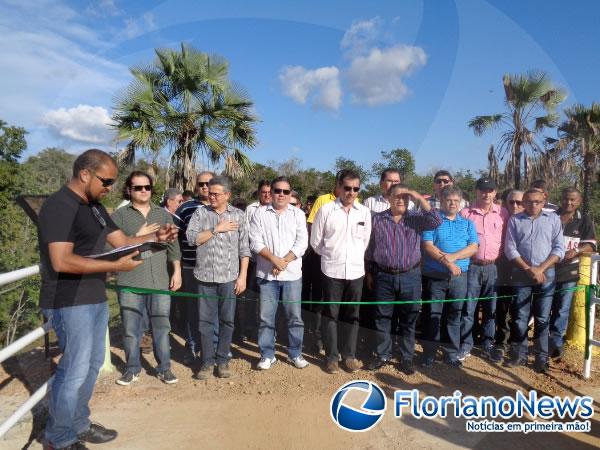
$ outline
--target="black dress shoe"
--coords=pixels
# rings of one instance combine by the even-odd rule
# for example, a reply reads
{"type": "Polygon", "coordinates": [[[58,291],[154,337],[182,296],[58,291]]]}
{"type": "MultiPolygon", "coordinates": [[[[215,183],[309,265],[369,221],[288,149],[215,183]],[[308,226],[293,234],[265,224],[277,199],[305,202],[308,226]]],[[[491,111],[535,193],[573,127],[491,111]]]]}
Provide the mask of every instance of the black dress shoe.
{"type": "Polygon", "coordinates": [[[405,360],[401,360],[399,364],[398,369],[402,372],[407,375],[413,375],[415,372],[412,360],[407,359],[405,360]]]}
{"type": "Polygon", "coordinates": [[[108,429],[97,423],[91,423],[90,428],[86,431],[78,435],[79,440],[87,442],[94,444],[99,444],[108,442],[114,440],[118,434],[116,430],[108,429]]]}
{"type": "Polygon", "coordinates": [[[388,363],[388,361],[378,358],[376,358],[371,361],[368,366],[367,369],[372,371],[380,369],[388,363]]]}

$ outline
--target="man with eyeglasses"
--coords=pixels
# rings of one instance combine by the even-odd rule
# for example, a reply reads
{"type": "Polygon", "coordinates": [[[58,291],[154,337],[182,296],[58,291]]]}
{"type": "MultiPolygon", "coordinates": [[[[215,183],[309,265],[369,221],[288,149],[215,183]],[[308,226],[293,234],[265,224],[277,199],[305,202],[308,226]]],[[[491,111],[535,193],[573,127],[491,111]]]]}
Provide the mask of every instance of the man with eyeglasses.
{"type": "Polygon", "coordinates": [[[469,269],[470,258],[477,252],[479,243],[476,229],[472,221],[461,216],[459,210],[463,192],[456,186],[447,186],[441,192],[441,210],[442,224],[434,230],[423,232],[422,237],[425,256],[423,267],[424,279],[428,285],[429,297],[433,300],[455,299],[449,302],[431,302],[429,310],[429,316],[426,320],[426,329],[423,356],[423,366],[428,369],[433,366],[440,340],[445,334],[444,351],[446,364],[453,368],[462,369],[462,362],[458,360],[458,353],[460,348],[461,314],[464,299],[467,292],[467,276],[469,269]]]}
{"type": "Polygon", "coordinates": [[[375,288],[375,298],[379,301],[411,301],[402,305],[385,304],[376,304],[375,309],[375,320],[377,344],[376,352],[377,356],[368,366],[369,370],[377,370],[390,362],[392,355],[392,318],[397,314],[399,325],[398,329],[400,336],[399,346],[400,360],[399,369],[408,375],[414,374],[413,359],[415,344],[415,327],[420,308],[421,288],[421,232],[428,230],[433,230],[442,223],[440,216],[421,195],[401,184],[395,184],[390,187],[386,196],[390,202],[390,209],[374,215],[372,219],[372,229],[369,246],[366,253],[366,259],[368,263],[368,272],[365,279],[371,291],[375,288]],[[417,211],[408,209],[411,197],[420,204],[421,209],[417,211]]]}
{"type": "MultiPolygon", "coordinates": [[[[209,171],[204,171],[197,174],[195,191],[196,198],[183,203],[177,208],[174,217],[174,223],[180,228],[179,243],[182,255],[181,263],[182,269],[182,291],[188,293],[197,293],[197,283],[193,273],[196,265],[196,246],[188,244],[186,232],[190,219],[196,210],[209,204],[208,197],[208,184],[215,174],[209,171]]],[[[200,342],[198,316],[198,299],[194,297],[176,297],[174,304],[176,315],[182,318],[180,323],[183,328],[183,333],[186,341],[185,346],[184,364],[189,366],[193,364],[200,350],[200,342]]]]}
{"type": "Polygon", "coordinates": [[[365,272],[364,255],[369,242],[371,230],[371,215],[369,209],[356,202],[361,182],[359,174],[351,170],[344,169],[340,172],[336,189],[339,195],[335,201],[322,206],[317,213],[312,226],[310,243],[315,252],[321,256],[321,270],[323,274],[323,296],[325,301],[342,303],[329,304],[324,308],[323,315],[325,330],[326,372],[332,374],[339,372],[338,360],[340,349],[345,369],[350,372],[355,372],[363,366],[356,358],[356,349],[359,325],[359,305],[343,303],[360,301],[365,272]],[[340,335],[342,342],[338,346],[338,323],[341,329],[340,335]]]}
{"type": "Polygon", "coordinates": [[[187,230],[187,241],[197,246],[196,266],[193,273],[198,283],[198,292],[200,296],[198,307],[199,326],[201,341],[201,365],[198,371],[192,376],[196,379],[201,380],[209,379],[216,363],[216,377],[225,378],[232,376],[229,366],[230,348],[233,333],[236,304],[236,295],[241,295],[246,289],[247,272],[250,253],[247,222],[244,212],[230,205],[231,191],[230,181],[224,177],[215,177],[209,181],[209,199],[210,205],[196,210],[189,223],[187,230]],[[218,339],[215,346],[214,334],[218,332],[218,339]]]}
{"type": "Polygon", "coordinates": [[[301,355],[304,331],[304,325],[301,314],[302,270],[302,257],[308,246],[308,238],[305,215],[302,210],[290,204],[291,190],[289,179],[282,176],[273,180],[271,184],[271,204],[260,207],[253,216],[250,226],[250,237],[251,249],[257,256],[257,282],[260,294],[260,323],[258,333],[258,344],[261,356],[257,367],[261,370],[268,370],[276,362],[275,353],[275,334],[276,314],[280,301],[287,320],[288,348],[288,357],[291,364],[300,369],[305,368],[309,364],[301,355]]]}
{"type": "Polygon", "coordinates": [[[49,395],[49,416],[45,433],[45,447],[53,449],[77,448],[87,449],[83,442],[98,444],[116,439],[117,432],[90,421],[89,401],[105,354],[105,337],[108,325],[108,308],[105,286],[106,272],[128,272],[143,264],[142,260],[134,259],[140,252],[134,252],[115,261],[86,258],[85,255],[102,253],[107,242],[114,247],[139,244],[153,238],[159,241],[169,242],[176,239],[177,229],[167,224],[152,234],[136,237],[128,236],[118,228],[100,202],[111,190],[117,178],[117,165],[109,154],[97,149],[90,149],[78,156],[73,164],[73,177],[69,182],[45,201],[40,211],[38,223],[41,275],[40,307],[56,332],[62,355],[57,367],[49,395]]]}
{"type": "MultiPolygon", "coordinates": [[[[511,302],[514,291],[512,277],[512,265],[506,258],[504,251],[502,251],[497,261],[497,267],[498,277],[496,283],[497,287],[496,320],[495,347],[503,352],[507,352],[510,329],[508,320],[511,302]]],[[[503,198],[502,206],[507,210],[509,217],[524,211],[522,199],[523,197],[523,191],[513,189],[507,191],[503,198]]]]}
{"type": "MultiPolygon", "coordinates": [[[[126,359],[125,373],[115,382],[123,386],[129,385],[137,380],[141,371],[140,340],[144,331],[142,324],[144,314],[148,316],[152,331],[155,358],[158,363],[156,370],[157,378],[167,385],[179,382],[171,370],[170,341],[169,343],[171,296],[164,294],[143,294],[124,290],[118,292],[124,334],[123,343],[126,359]]],[[[148,224],[152,224],[158,227],[164,224],[173,224],[171,214],[166,210],[151,202],[153,182],[149,174],[137,170],[130,173],[125,182],[131,203],[117,210],[110,216],[120,229],[129,236],[136,236],[142,228],[148,224]]],[[[119,285],[134,288],[177,291],[182,285],[180,262],[181,255],[178,242],[174,241],[164,250],[153,253],[146,263],[130,272],[117,272],[117,281],[119,285]],[[171,276],[167,271],[169,264],[171,268],[171,276]]]]}
{"type": "MultiPolygon", "coordinates": [[[[441,193],[444,188],[448,186],[454,186],[454,179],[450,172],[444,170],[440,170],[435,173],[434,178],[434,195],[429,198],[429,202],[432,208],[441,209],[441,193]]],[[[460,210],[464,209],[465,207],[469,206],[469,202],[462,197],[459,206],[460,210]]]]}
{"type": "Polygon", "coordinates": [[[508,260],[512,262],[516,287],[511,307],[511,330],[510,334],[511,354],[506,364],[509,368],[527,364],[527,339],[529,318],[532,311],[534,319],[534,347],[535,357],[534,370],[539,373],[546,373],[548,361],[548,343],[550,314],[555,287],[555,264],[562,260],[565,253],[561,221],[557,214],[543,209],[546,202],[545,194],[535,189],[528,189],[523,196],[524,212],[511,216],[508,222],[505,245],[505,253],[508,260]]]}
{"type": "Polygon", "coordinates": [[[483,177],[477,180],[475,187],[475,202],[472,206],[465,208],[460,211],[461,216],[472,221],[475,225],[479,242],[477,253],[471,259],[468,274],[467,299],[485,298],[481,301],[468,300],[464,303],[461,318],[461,346],[457,359],[462,362],[469,356],[474,344],[474,336],[477,322],[476,311],[479,302],[483,312],[483,318],[481,327],[483,356],[494,362],[502,361],[502,351],[494,346],[496,302],[497,261],[501,253],[506,225],[509,216],[507,211],[499,205],[495,204],[496,192],[496,183],[491,178],[483,177]]]}

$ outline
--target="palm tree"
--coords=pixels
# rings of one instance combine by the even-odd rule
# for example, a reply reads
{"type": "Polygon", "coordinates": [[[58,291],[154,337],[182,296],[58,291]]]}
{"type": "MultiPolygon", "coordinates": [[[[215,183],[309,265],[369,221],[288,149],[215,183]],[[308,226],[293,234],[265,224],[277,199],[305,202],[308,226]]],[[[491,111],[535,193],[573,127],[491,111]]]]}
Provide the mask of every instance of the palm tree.
{"type": "Polygon", "coordinates": [[[505,74],[503,77],[506,111],[500,114],[477,116],[470,120],[467,125],[479,136],[490,129],[505,127],[497,147],[498,156],[502,160],[507,154],[511,156],[506,166],[512,168],[515,189],[521,188],[521,163],[523,152],[529,149],[536,151],[541,151],[541,146],[538,141],[541,133],[546,127],[555,127],[558,123],[559,116],[554,112],[556,106],[565,99],[565,94],[552,83],[544,72],[531,72],[524,74],[505,74]]]}
{"type": "Polygon", "coordinates": [[[596,103],[592,103],[591,107],[588,108],[581,104],[577,104],[564,110],[566,120],[559,126],[558,130],[560,138],[558,144],[566,147],[572,150],[574,155],[583,163],[583,202],[582,209],[584,214],[589,214],[591,203],[592,183],[597,167],[597,157],[600,153],[600,104],[596,103]]]}
{"type": "Polygon", "coordinates": [[[113,117],[119,140],[127,140],[128,144],[118,156],[120,160],[132,162],[136,149],[142,149],[156,155],[167,147],[169,154],[169,161],[174,177],[168,184],[181,189],[193,189],[194,174],[199,154],[214,164],[223,162],[225,173],[234,177],[250,172],[252,165],[244,150],[253,148],[256,144],[255,126],[257,119],[253,112],[253,103],[244,91],[228,80],[228,63],[223,58],[206,54],[182,44],[181,51],[166,49],[155,49],[156,58],[151,64],[130,68],[134,79],[123,93],[116,99],[113,117]]]}

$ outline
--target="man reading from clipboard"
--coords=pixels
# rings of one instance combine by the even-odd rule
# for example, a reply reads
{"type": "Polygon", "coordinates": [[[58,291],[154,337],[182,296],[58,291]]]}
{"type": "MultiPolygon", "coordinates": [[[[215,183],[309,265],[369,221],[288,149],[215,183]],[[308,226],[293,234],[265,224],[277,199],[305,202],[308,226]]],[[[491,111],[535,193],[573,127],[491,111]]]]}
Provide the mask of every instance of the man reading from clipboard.
{"type": "Polygon", "coordinates": [[[105,287],[106,272],[129,272],[144,262],[135,258],[139,252],[135,251],[114,261],[86,258],[86,256],[103,252],[106,242],[115,247],[139,244],[151,239],[161,242],[176,240],[178,229],[168,223],[154,233],[137,237],[125,235],[114,223],[99,201],[110,192],[117,178],[118,169],[110,155],[100,150],[90,149],[78,156],[73,165],[73,177],[69,182],[46,200],[40,211],[38,227],[41,273],[40,307],[56,332],[62,356],[57,367],[49,398],[49,417],[45,432],[46,448],[86,449],[84,442],[97,443],[107,442],[117,437],[117,432],[90,421],[88,405],[105,352],[105,335],[108,324],[108,308],[105,287]]]}

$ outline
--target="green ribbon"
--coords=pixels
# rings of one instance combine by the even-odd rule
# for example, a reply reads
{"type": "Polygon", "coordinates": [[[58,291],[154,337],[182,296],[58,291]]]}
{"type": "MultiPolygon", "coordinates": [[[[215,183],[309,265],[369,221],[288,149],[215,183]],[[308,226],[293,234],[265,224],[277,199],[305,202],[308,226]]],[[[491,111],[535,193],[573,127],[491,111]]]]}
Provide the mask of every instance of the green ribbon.
{"type": "MultiPolygon", "coordinates": [[[[392,301],[370,301],[369,300],[348,302],[340,301],[301,300],[293,301],[281,301],[281,303],[321,304],[326,305],[334,304],[347,305],[383,305],[420,304],[443,303],[500,299],[515,297],[512,295],[506,295],[502,296],[497,296],[473,298],[453,299],[441,299],[425,300],[421,299],[392,301]]],[[[107,283],[106,287],[111,290],[129,292],[137,294],[159,294],[168,295],[174,297],[187,297],[202,298],[218,300],[243,301],[255,301],[252,299],[241,300],[236,297],[229,297],[213,296],[196,293],[190,293],[184,292],[126,286],[115,284],[107,283]]],[[[565,288],[554,292],[579,291],[585,289],[585,286],[578,286],[571,288],[565,288]]]]}

